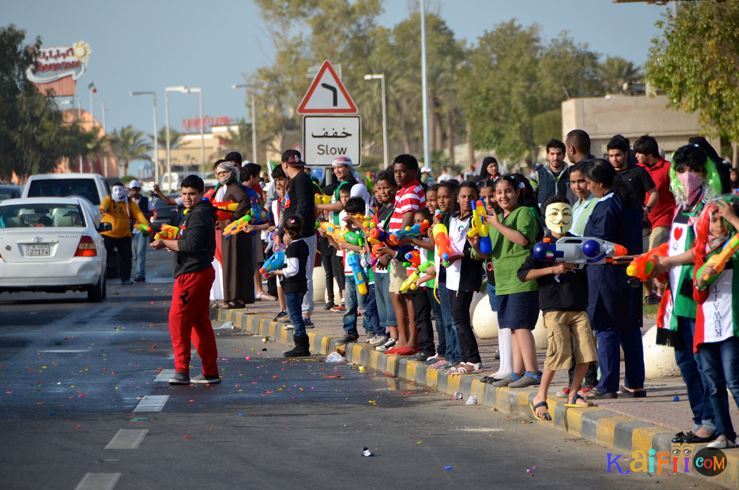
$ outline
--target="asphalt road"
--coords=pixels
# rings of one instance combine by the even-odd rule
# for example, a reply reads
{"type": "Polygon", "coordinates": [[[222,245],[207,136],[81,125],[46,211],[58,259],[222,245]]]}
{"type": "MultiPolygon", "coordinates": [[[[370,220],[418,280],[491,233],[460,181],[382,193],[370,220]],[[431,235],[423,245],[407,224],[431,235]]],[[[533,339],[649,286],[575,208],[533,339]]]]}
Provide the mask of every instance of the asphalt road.
{"type": "MultiPolygon", "coordinates": [[[[171,387],[165,382],[172,365],[166,321],[171,280],[169,259],[164,251],[150,255],[149,284],[132,286],[111,285],[108,300],[100,304],[86,303],[83,294],[51,295],[38,294],[0,295],[0,487],[9,489],[72,488],[160,489],[281,488],[543,488],[710,488],[702,481],[684,476],[606,473],[606,449],[525,420],[452,400],[351,366],[327,364],[320,358],[286,361],[280,357],[285,346],[229,330],[218,329],[219,363],[224,380],[220,385],[171,387]],[[361,454],[366,446],[374,455],[368,458],[361,454]]],[[[195,355],[193,375],[200,364],[195,355]]]]}

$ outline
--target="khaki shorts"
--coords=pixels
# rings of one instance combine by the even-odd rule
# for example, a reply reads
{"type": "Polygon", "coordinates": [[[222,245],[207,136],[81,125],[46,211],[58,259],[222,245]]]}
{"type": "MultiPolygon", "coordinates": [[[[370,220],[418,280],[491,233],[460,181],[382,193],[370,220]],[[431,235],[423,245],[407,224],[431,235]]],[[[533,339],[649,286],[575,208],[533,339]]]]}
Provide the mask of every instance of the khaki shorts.
{"type": "Polygon", "coordinates": [[[645,251],[650,250],[657,247],[662,244],[667,242],[669,239],[670,227],[660,226],[652,229],[651,233],[649,237],[648,249],[645,249],[645,251]]]}
{"type": "Polygon", "coordinates": [[[391,265],[389,269],[389,292],[392,294],[399,294],[400,289],[402,284],[407,277],[406,270],[402,263],[395,259],[391,260],[391,265]]]}
{"type": "Polygon", "coordinates": [[[548,311],[543,313],[544,324],[547,331],[548,346],[543,369],[553,371],[562,370],[570,368],[573,357],[577,365],[597,361],[597,355],[594,337],[587,315],[585,311],[548,311]]]}

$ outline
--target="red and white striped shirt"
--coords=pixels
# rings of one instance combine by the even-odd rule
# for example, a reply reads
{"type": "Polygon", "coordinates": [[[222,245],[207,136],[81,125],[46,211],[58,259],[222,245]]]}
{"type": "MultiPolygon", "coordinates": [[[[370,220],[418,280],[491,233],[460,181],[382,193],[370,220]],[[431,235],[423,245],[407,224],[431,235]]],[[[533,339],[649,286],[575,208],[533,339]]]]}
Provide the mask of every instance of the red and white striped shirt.
{"type": "Polygon", "coordinates": [[[426,202],[425,191],[418,180],[413,180],[406,186],[398,190],[395,197],[395,205],[388,227],[390,232],[402,229],[403,225],[403,215],[409,212],[414,212],[424,207],[426,202]]]}

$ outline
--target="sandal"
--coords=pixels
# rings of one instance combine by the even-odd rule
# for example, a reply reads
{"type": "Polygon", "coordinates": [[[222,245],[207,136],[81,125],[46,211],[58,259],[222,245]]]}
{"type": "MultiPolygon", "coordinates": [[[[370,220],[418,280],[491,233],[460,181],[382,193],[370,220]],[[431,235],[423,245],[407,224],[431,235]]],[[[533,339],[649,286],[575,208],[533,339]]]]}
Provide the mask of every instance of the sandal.
{"type": "Polygon", "coordinates": [[[532,413],[535,418],[539,420],[550,421],[552,420],[548,410],[548,405],[546,401],[542,401],[536,404],[530,403],[529,405],[532,413]],[[536,414],[536,409],[542,407],[547,410],[544,415],[540,416],[536,414]]]}
{"type": "Polygon", "coordinates": [[[562,406],[569,408],[588,408],[597,407],[597,405],[593,403],[589,402],[582,396],[578,393],[576,393],[572,401],[569,401],[562,406]],[[584,404],[577,404],[578,399],[586,403],[584,404]]]}
{"type": "Polygon", "coordinates": [[[450,375],[460,375],[477,374],[483,371],[481,363],[477,363],[461,362],[458,366],[447,369],[444,373],[450,375]]]}

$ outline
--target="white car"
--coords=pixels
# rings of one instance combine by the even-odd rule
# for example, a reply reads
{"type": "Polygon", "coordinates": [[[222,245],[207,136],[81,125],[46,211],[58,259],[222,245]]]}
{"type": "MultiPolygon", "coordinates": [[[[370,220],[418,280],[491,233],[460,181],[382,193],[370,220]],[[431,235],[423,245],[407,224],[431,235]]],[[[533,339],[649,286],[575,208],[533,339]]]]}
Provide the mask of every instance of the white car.
{"type": "Polygon", "coordinates": [[[108,186],[105,180],[101,175],[92,173],[53,173],[51,174],[41,174],[30,176],[24,187],[20,197],[26,198],[31,197],[83,197],[87,200],[85,204],[89,209],[97,226],[100,224],[100,216],[99,207],[104,197],[110,194],[108,186]]]}
{"type": "Polygon", "coordinates": [[[79,197],[62,198],[50,197],[7,199],[0,204],[0,292],[35,291],[60,292],[71,291],[86,291],[89,301],[100,302],[106,297],[106,250],[100,232],[110,230],[110,223],[102,223],[97,228],[86,199],[79,197]]]}

